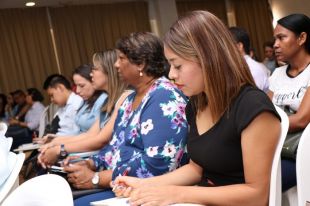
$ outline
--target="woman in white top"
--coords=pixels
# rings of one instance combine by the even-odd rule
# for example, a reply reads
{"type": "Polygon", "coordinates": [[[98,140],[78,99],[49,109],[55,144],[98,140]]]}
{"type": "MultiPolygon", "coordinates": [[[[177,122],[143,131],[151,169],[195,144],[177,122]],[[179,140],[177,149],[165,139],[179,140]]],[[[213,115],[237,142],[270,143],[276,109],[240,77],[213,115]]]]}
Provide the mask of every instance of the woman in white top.
{"type": "MultiPolygon", "coordinates": [[[[310,121],[310,90],[309,88],[310,82],[310,19],[306,15],[300,14],[292,14],[279,20],[274,32],[275,42],[274,46],[277,59],[279,61],[287,62],[287,65],[280,67],[275,70],[270,78],[269,96],[276,105],[287,108],[295,114],[289,115],[289,132],[298,131],[304,129],[310,121]]],[[[282,159],[282,183],[284,191],[295,185],[296,185],[296,170],[295,161],[284,159],[282,159]]]]}

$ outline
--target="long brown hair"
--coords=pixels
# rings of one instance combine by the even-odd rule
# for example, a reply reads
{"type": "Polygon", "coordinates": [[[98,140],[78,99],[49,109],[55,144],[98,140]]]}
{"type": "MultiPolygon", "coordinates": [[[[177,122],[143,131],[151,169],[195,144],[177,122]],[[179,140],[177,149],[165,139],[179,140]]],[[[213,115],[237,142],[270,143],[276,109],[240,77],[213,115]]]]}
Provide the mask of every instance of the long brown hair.
{"type": "Polygon", "coordinates": [[[96,61],[100,63],[102,71],[103,72],[108,76],[108,87],[106,93],[107,91],[108,97],[108,102],[103,106],[102,111],[110,114],[113,110],[114,106],[121,95],[127,87],[127,85],[122,81],[120,79],[118,75],[117,70],[114,66],[114,62],[115,63],[117,59],[117,55],[116,50],[109,49],[111,50],[107,50],[100,52],[96,52],[93,56],[93,61],[96,61]]]}
{"type": "Polygon", "coordinates": [[[216,122],[220,117],[229,107],[233,98],[237,95],[241,87],[245,84],[255,85],[253,78],[245,61],[237,49],[233,39],[226,26],[214,15],[206,11],[193,11],[182,17],[177,20],[166,34],[164,38],[164,44],[179,56],[185,59],[199,63],[202,69],[204,79],[205,91],[199,95],[191,97],[199,113],[208,105],[212,115],[213,121],[216,122]]]}

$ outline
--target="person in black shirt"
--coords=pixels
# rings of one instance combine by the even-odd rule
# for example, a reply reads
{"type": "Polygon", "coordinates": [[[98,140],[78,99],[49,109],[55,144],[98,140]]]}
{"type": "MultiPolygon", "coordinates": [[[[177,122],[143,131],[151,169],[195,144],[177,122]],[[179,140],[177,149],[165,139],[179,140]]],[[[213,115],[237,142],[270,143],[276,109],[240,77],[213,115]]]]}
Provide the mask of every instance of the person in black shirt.
{"type": "Polygon", "coordinates": [[[115,182],[111,183],[117,196],[130,196],[130,205],[167,205],[177,203],[196,203],[208,205],[267,205],[268,200],[272,161],[277,143],[280,136],[280,118],[273,105],[265,93],[259,90],[256,86],[246,63],[235,47],[233,39],[226,27],[217,17],[207,11],[194,11],[176,21],[165,36],[164,41],[165,55],[171,65],[169,75],[186,95],[190,97],[190,101],[186,109],[187,119],[190,126],[187,145],[190,163],[172,172],[161,176],[144,179],[140,179],[129,177],[118,177],[115,182]]]}

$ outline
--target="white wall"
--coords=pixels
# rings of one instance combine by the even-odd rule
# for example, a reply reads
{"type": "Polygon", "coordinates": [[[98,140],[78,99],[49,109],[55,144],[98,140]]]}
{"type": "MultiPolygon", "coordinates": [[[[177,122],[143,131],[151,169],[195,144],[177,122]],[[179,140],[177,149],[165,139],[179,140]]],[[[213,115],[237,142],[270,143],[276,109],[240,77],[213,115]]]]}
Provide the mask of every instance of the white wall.
{"type": "Polygon", "coordinates": [[[269,0],[271,7],[274,19],[273,25],[275,26],[277,20],[283,17],[293,13],[302,13],[308,16],[309,18],[310,14],[310,0],[269,0]]]}

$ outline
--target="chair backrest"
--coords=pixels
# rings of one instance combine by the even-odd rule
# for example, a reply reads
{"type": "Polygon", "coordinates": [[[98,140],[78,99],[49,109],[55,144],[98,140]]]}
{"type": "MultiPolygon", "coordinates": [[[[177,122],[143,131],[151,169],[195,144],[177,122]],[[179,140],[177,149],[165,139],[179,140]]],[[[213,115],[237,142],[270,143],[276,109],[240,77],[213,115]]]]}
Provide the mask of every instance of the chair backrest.
{"type": "Polygon", "coordinates": [[[49,174],[47,175],[43,175],[35,177],[25,182],[20,186],[4,200],[2,206],[12,206],[21,205],[21,199],[23,206],[67,206],[73,206],[73,202],[72,193],[69,185],[67,181],[63,178],[57,175],[49,174]]]}
{"type": "Polygon", "coordinates": [[[47,124],[47,118],[49,106],[46,106],[41,115],[39,125],[39,132],[38,136],[41,137],[43,136],[46,124],[47,124]]]}
{"type": "Polygon", "coordinates": [[[1,185],[0,192],[0,206],[2,202],[7,196],[9,194],[19,185],[19,173],[22,167],[23,163],[25,159],[25,154],[23,153],[17,154],[10,152],[9,155],[10,153],[9,159],[10,157],[10,163],[8,164],[14,164],[13,169],[6,181],[1,185]]]}
{"type": "Polygon", "coordinates": [[[0,122],[0,137],[4,137],[8,127],[6,123],[2,122],[0,122]]]}
{"type": "Polygon", "coordinates": [[[306,205],[306,201],[310,201],[310,166],[309,162],[310,158],[310,124],[308,124],[308,125],[303,132],[299,142],[296,158],[296,164],[297,186],[298,206],[304,206],[306,205]]]}
{"type": "Polygon", "coordinates": [[[56,112],[57,112],[58,106],[52,103],[46,107],[45,108],[40,118],[39,131],[39,137],[42,137],[44,133],[46,125],[51,123],[53,119],[56,112]]]}
{"type": "Polygon", "coordinates": [[[277,111],[281,118],[281,132],[274,156],[272,164],[271,177],[270,181],[269,202],[269,206],[281,206],[282,191],[281,174],[281,152],[285,139],[286,138],[289,126],[289,122],[288,117],[284,111],[280,108],[276,106],[275,106],[277,111]]]}
{"type": "Polygon", "coordinates": [[[7,143],[10,150],[11,147],[13,142],[13,138],[11,137],[7,137],[7,143]]]}

